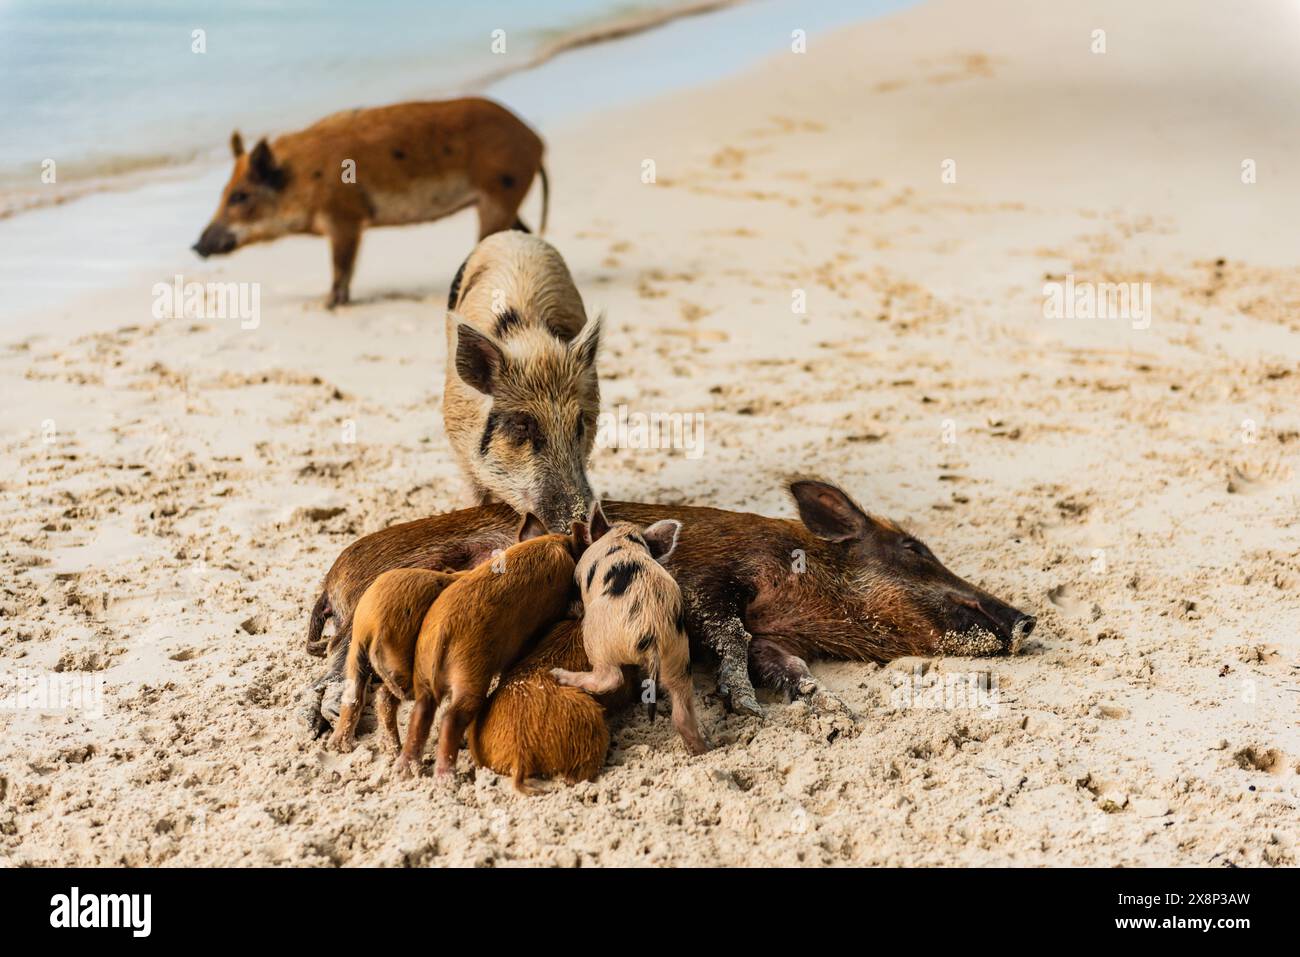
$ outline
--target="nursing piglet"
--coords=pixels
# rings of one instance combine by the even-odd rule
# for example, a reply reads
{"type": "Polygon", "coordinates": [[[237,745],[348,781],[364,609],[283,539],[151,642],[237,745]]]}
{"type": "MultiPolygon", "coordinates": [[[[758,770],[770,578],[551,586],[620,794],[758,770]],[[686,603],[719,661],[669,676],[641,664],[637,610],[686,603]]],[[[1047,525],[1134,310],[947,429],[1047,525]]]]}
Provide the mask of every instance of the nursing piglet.
{"type": "Polygon", "coordinates": [[[426,614],[416,645],[413,679],[414,703],[397,771],[412,774],[422,754],[440,703],[445,699],[448,703],[440,728],[435,773],[448,777],[453,771],[462,736],[484,706],[492,680],[519,659],[535,637],[545,633],[569,611],[576,561],[583,552],[585,527],[576,522],[572,534],[547,534],[545,525],[530,512],[521,526],[517,543],[465,574],[444,590],[426,614]]]}
{"type": "Polygon", "coordinates": [[[591,669],[582,673],[559,668],[551,670],[559,682],[601,696],[623,685],[622,665],[639,665],[650,677],[649,717],[654,718],[656,689],[661,681],[671,699],[673,724],[691,753],[700,755],[710,748],[698,726],[682,594],[673,576],[660,564],[674,549],[681,523],[668,518],[644,528],[629,522],[609,523],[597,502],[592,512],[588,533],[591,544],[579,562],[576,571],[583,601],[583,644],[591,669]]]}

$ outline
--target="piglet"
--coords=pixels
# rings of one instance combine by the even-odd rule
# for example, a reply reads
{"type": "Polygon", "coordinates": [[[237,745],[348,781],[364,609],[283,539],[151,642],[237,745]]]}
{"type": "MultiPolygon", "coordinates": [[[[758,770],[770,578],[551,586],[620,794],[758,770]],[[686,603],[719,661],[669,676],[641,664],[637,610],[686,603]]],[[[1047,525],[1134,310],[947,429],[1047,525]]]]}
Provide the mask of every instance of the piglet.
{"type": "Polygon", "coordinates": [[[570,784],[593,779],[604,765],[610,739],[605,713],[629,703],[635,696],[635,683],[625,683],[620,690],[598,699],[576,688],[561,686],[553,675],[552,668],[586,669],[590,666],[584,648],[581,621],[567,618],[554,626],[523,659],[505,673],[467,733],[468,742],[475,764],[512,777],[515,789],[524,794],[539,793],[539,789],[528,783],[531,778],[560,777],[570,784]]]}
{"type": "Polygon", "coordinates": [[[426,614],[417,640],[413,676],[414,701],[404,745],[395,765],[399,773],[412,774],[423,752],[438,707],[445,698],[449,702],[440,727],[435,774],[451,776],[462,737],[484,705],[492,680],[520,657],[535,636],[543,634],[569,610],[576,561],[585,547],[585,527],[576,522],[570,535],[548,533],[542,521],[529,512],[520,528],[517,543],[465,574],[443,591],[426,614]]]}
{"type": "Polygon", "coordinates": [[[373,675],[380,681],[375,700],[376,712],[390,750],[396,752],[400,745],[396,717],[398,702],[412,698],[412,670],[417,640],[426,614],[441,592],[467,572],[448,573],[420,568],[403,568],[384,572],[366,589],[355,611],[345,671],[346,681],[339,718],[328,746],[344,753],[355,747],[355,730],[364,706],[367,688],[373,675]]]}
{"type": "Polygon", "coordinates": [[[592,509],[588,532],[590,545],[575,569],[583,601],[583,644],[591,669],[582,673],[559,668],[551,670],[559,683],[598,695],[607,694],[622,686],[624,665],[639,665],[650,677],[648,717],[655,717],[655,696],[660,679],[670,694],[674,726],[693,755],[709,751],[709,745],[699,728],[695,711],[692,675],[682,593],[672,575],[661,564],[674,550],[681,522],[669,518],[643,528],[631,522],[609,523],[598,502],[592,509]]]}

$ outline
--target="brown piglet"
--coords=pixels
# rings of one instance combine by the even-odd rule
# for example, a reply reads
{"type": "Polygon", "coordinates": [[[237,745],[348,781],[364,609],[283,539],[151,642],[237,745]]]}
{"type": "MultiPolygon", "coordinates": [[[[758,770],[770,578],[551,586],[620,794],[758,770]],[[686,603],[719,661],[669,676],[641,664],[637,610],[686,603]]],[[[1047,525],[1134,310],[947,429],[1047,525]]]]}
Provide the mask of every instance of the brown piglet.
{"type": "Polygon", "coordinates": [[[355,731],[365,703],[366,691],[372,676],[379,678],[375,706],[380,725],[386,733],[385,745],[395,753],[400,746],[396,717],[398,702],[412,698],[412,671],[417,639],[427,611],[445,588],[466,572],[448,573],[420,568],[402,568],[383,573],[366,589],[355,611],[345,673],[346,680],[339,720],[328,745],[341,752],[351,751],[355,745],[355,731]]]}
{"type": "Polygon", "coordinates": [[[668,518],[643,528],[632,522],[609,523],[598,502],[593,508],[588,532],[591,543],[576,567],[584,607],[583,644],[591,669],[579,672],[556,667],[552,673],[561,684],[596,694],[610,693],[624,684],[623,666],[639,665],[648,676],[646,704],[649,717],[654,717],[658,683],[662,682],[671,697],[673,725],[692,754],[705,753],[710,746],[699,728],[695,708],[689,644],[682,593],[674,578],[661,564],[674,550],[682,522],[668,518]]]}
{"type": "Polygon", "coordinates": [[[610,738],[606,722],[606,711],[631,702],[635,686],[629,683],[613,693],[598,699],[576,688],[562,686],[551,673],[553,668],[584,670],[590,666],[583,645],[581,621],[569,619],[557,623],[532,651],[505,674],[469,730],[468,742],[475,764],[512,777],[516,790],[527,795],[539,790],[526,782],[532,778],[560,777],[570,784],[593,779],[604,764],[610,738]]]}
{"type": "Polygon", "coordinates": [[[430,732],[435,714],[444,699],[448,702],[439,733],[435,774],[448,777],[453,771],[462,736],[483,707],[492,680],[519,658],[533,637],[542,634],[567,614],[573,592],[573,575],[584,546],[585,528],[578,522],[570,535],[548,534],[542,521],[530,513],[520,527],[517,543],[467,573],[445,589],[427,612],[416,643],[413,679],[414,703],[403,748],[395,764],[400,774],[414,773],[430,732]]]}

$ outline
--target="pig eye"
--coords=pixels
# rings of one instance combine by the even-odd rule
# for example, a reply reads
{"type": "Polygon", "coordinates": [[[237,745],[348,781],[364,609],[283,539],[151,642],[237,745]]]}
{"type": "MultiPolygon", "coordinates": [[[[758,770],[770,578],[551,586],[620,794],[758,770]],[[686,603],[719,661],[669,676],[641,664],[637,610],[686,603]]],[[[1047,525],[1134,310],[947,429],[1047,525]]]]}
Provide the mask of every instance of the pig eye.
{"type": "Polygon", "coordinates": [[[504,430],[509,440],[518,446],[530,442],[536,451],[540,451],[543,443],[540,429],[535,419],[525,414],[517,414],[512,416],[506,421],[504,430]]]}
{"type": "Polygon", "coordinates": [[[901,544],[902,548],[923,557],[933,558],[933,556],[929,549],[922,543],[915,539],[904,539],[901,544]]]}
{"type": "Polygon", "coordinates": [[[249,197],[248,193],[242,190],[238,190],[231,193],[228,201],[228,205],[238,205],[247,201],[249,197]]]}
{"type": "Polygon", "coordinates": [[[579,417],[575,429],[576,437],[579,441],[582,439],[585,433],[585,423],[583,418],[579,417]]]}

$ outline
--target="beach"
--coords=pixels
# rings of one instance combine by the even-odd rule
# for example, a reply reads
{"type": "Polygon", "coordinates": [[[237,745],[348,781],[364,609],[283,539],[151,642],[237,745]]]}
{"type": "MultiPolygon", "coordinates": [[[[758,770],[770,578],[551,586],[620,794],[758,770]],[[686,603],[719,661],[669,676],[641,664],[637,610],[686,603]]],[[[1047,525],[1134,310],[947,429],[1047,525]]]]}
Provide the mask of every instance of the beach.
{"type": "MultiPolygon", "coordinates": [[[[1283,2],[1252,3],[1249,18],[1205,0],[1055,4],[935,0],[808,35],[806,52],[783,51],[690,88],[542,122],[551,182],[550,229],[591,312],[607,316],[599,363],[603,409],[700,415],[699,450],[598,448],[589,475],[602,496],[795,516],[785,485],[793,475],[824,477],[921,537],[950,569],[1039,618],[1018,657],[812,663],[812,672],[858,716],[824,715],[760,691],[765,719],[731,715],[706,697],[699,717],[718,749],[692,759],[666,722],[619,716],[607,767],[597,780],[526,799],[462,752],[456,786],[393,777],[367,722],[356,752],[328,753],[299,720],[303,694],[323,668],[303,651],[309,609],[336,554],[363,534],[464,504],[441,416],[446,290],[475,238],[473,216],[365,233],[349,308],[327,311],[328,251],[319,237],[293,237],[200,265],[177,248],[117,269],[110,240],[83,251],[62,227],[31,248],[108,263],[85,293],[10,312],[0,326],[0,385],[6,398],[0,478],[0,670],[9,682],[84,687],[87,707],[0,708],[0,865],[1294,866],[1300,829],[1300,311],[1300,194],[1287,172],[1300,158],[1300,130],[1288,122],[1300,73],[1300,14],[1283,2]],[[159,291],[179,278],[256,284],[256,317],[159,317],[159,291]]],[[[215,166],[203,180],[154,183],[142,220],[122,219],[123,193],[106,193],[13,218],[84,215],[137,234],[173,207],[196,238],[225,178],[215,166]]],[[[565,53],[598,87],[600,63],[636,39],[565,53]]],[[[784,44],[800,22],[771,19],[784,44]]],[[[24,240],[11,230],[0,247],[17,256],[24,240]]],[[[709,30],[709,13],[674,26],[709,30]]]]}

